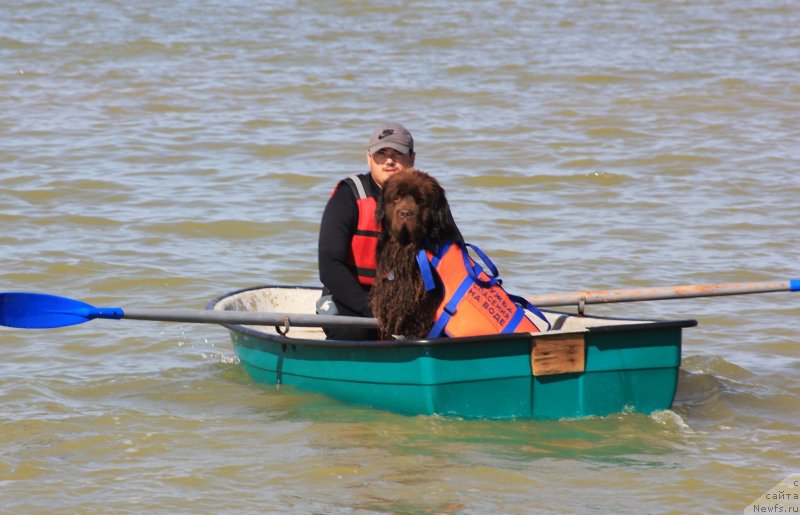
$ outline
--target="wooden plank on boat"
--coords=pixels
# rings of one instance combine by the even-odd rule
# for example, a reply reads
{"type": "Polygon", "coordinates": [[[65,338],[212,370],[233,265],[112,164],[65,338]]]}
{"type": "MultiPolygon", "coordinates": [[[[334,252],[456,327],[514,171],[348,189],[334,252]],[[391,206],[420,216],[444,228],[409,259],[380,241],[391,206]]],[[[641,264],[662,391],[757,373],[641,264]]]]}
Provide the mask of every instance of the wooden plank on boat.
{"type": "Polygon", "coordinates": [[[585,372],[585,346],[584,335],[567,334],[565,335],[551,335],[532,338],[531,363],[533,376],[538,376],[585,372]]]}

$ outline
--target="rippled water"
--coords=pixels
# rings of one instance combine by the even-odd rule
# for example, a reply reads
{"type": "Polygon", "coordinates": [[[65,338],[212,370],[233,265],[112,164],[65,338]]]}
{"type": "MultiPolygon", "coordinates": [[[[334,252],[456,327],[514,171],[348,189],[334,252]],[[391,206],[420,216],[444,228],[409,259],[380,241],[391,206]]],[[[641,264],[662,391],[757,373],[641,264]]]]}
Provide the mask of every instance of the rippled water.
{"type": "MultiPolygon", "coordinates": [[[[800,10],[790,1],[636,2],[246,2],[44,1],[0,2],[0,291],[39,291],[120,307],[199,308],[223,292],[258,284],[316,284],[316,235],[323,205],[338,178],[365,170],[366,137],[384,119],[401,120],[416,136],[419,166],[441,178],[465,236],[492,256],[511,290],[524,293],[791,279],[798,275],[797,143],[800,138],[800,10]]],[[[698,319],[699,327],[686,330],[681,381],[674,409],[648,417],[630,414],[583,420],[492,422],[402,416],[339,404],[325,397],[254,384],[236,363],[224,328],[108,320],[48,331],[0,330],[4,358],[0,364],[0,505],[8,512],[530,512],[737,512],[800,466],[800,330],[800,299],[787,292],[759,295],[591,307],[597,314],[698,319]]]]}

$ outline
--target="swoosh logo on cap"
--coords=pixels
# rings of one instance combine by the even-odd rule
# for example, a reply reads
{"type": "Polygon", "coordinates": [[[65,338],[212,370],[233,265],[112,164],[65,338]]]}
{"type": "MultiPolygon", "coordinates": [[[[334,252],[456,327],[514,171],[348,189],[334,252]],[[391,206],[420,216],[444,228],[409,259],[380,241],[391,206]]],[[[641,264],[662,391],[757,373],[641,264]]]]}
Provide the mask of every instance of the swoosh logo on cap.
{"type": "Polygon", "coordinates": [[[385,129],[378,137],[379,140],[381,140],[395,133],[393,129],[385,129]]]}

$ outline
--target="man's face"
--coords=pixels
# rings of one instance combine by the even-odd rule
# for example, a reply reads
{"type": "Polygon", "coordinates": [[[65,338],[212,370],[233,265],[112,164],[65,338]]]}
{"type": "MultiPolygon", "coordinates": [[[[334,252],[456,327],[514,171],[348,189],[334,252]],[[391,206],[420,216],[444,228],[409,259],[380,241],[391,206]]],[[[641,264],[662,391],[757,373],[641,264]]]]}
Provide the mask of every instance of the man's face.
{"type": "Polygon", "coordinates": [[[367,153],[367,161],[373,178],[379,187],[381,188],[390,175],[413,168],[415,155],[413,152],[407,155],[388,147],[379,150],[372,154],[367,153]]]}

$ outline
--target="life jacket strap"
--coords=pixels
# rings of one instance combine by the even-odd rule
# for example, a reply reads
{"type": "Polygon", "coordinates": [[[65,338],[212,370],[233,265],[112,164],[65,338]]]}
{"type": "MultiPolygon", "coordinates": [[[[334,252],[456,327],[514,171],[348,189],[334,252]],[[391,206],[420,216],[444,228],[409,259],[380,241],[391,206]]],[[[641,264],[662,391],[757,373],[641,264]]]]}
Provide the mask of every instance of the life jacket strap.
{"type": "Polygon", "coordinates": [[[421,248],[416,257],[417,261],[426,291],[432,291],[435,287],[435,282],[433,276],[432,266],[428,258],[425,250],[421,248]]]}
{"type": "Polygon", "coordinates": [[[357,174],[349,177],[345,180],[357,199],[366,199],[369,195],[366,188],[370,186],[368,182],[366,187],[357,174]]]}
{"type": "Polygon", "coordinates": [[[444,329],[452,316],[451,314],[445,311],[437,319],[432,328],[427,336],[428,339],[440,337],[444,333],[444,329]]]}
{"type": "Polygon", "coordinates": [[[523,308],[517,305],[511,318],[506,326],[502,330],[500,334],[513,333],[519,325],[525,316],[523,308]]]}
{"type": "Polygon", "coordinates": [[[436,321],[428,336],[430,338],[438,337],[444,334],[450,335],[446,333],[445,329],[450,320],[456,313],[458,306],[470,289],[474,283],[472,279],[468,276],[461,283],[456,290],[447,304],[443,307],[443,311],[436,321]]]}
{"type": "MultiPolygon", "coordinates": [[[[522,297],[506,292],[508,296],[514,303],[519,305],[524,309],[529,311],[542,320],[547,324],[547,330],[549,331],[552,327],[550,323],[544,314],[536,307],[526,299],[522,297]]],[[[523,311],[522,309],[519,311],[523,311]]]]}
{"type": "Polygon", "coordinates": [[[468,243],[458,243],[462,250],[462,257],[465,268],[468,274],[475,283],[487,288],[502,283],[498,277],[499,273],[497,268],[484,252],[475,245],[468,243]],[[472,263],[467,249],[472,249],[483,263],[489,268],[488,273],[476,262],[472,263]],[[481,273],[486,273],[489,277],[488,281],[480,277],[481,273]]]}

